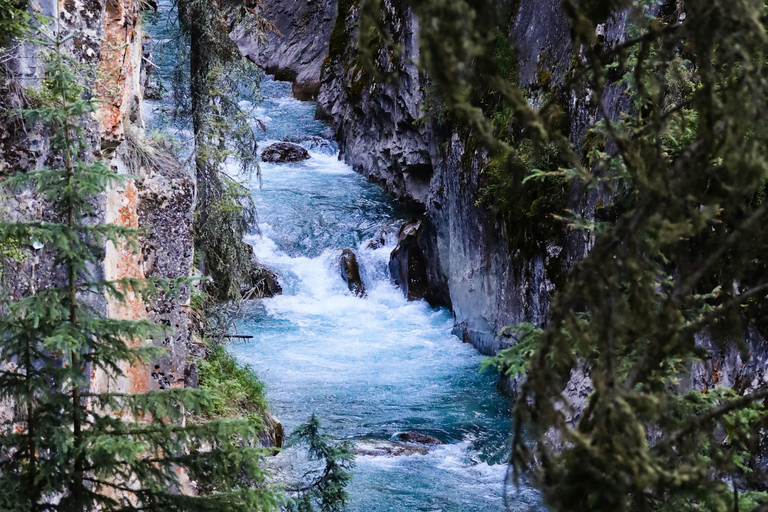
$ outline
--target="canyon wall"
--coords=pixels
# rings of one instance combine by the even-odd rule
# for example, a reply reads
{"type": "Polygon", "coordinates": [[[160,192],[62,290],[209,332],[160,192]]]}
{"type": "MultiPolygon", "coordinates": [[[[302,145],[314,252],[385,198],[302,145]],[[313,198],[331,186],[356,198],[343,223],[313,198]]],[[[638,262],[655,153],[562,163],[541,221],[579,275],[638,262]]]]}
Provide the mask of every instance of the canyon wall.
{"type": "MultiPolygon", "coordinates": [[[[103,264],[91,271],[95,277],[113,280],[125,277],[187,277],[191,275],[193,254],[192,219],[194,200],[194,182],[185,169],[171,157],[155,158],[156,165],[137,158],[137,152],[149,150],[156,156],[163,151],[144,139],[142,107],[143,35],[141,28],[141,3],[135,0],[81,2],[77,0],[43,0],[34,4],[40,13],[58,20],[61,32],[73,34],[66,44],[65,52],[82,66],[83,85],[100,101],[99,110],[82,121],[87,144],[86,159],[103,159],[116,173],[130,176],[94,199],[95,213],[90,222],[107,222],[141,229],[140,251],[107,242],[103,264]]],[[[129,292],[127,303],[118,303],[104,296],[92,293],[84,299],[110,318],[149,320],[167,326],[167,332],[151,341],[169,353],[149,366],[124,367],[125,376],[117,381],[98,371],[91,372],[91,388],[95,391],[118,391],[139,392],[183,386],[191,368],[188,358],[188,349],[192,341],[188,310],[189,290],[185,289],[178,297],[162,296],[148,305],[137,295],[129,292]]],[[[56,164],[56,157],[49,149],[49,130],[41,124],[29,126],[20,118],[2,108],[4,114],[0,121],[0,177],[56,164]]],[[[18,254],[4,254],[2,279],[11,299],[60,283],[64,276],[63,269],[55,267],[52,253],[47,247],[24,241],[18,254]]],[[[0,93],[0,106],[15,109],[29,107],[29,91],[39,88],[43,74],[43,58],[40,47],[25,44],[10,48],[4,59],[6,67],[0,93]]],[[[0,211],[5,220],[57,220],[51,206],[30,188],[20,194],[0,197],[0,211]]]]}
{"type": "Polygon", "coordinates": [[[308,100],[317,98],[320,85],[320,74],[323,61],[328,52],[328,45],[335,15],[336,4],[334,0],[310,0],[299,2],[266,1],[260,9],[260,14],[272,25],[263,33],[244,23],[236,27],[231,36],[239,46],[241,53],[278,79],[292,82],[294,95],[300,99],[308,100]]]}
{"type": "MultiPolygon", "coordinates": [[[[545,324],[553,293],[566,272],[589,251],[593,240],[582,232],[565,232],[544,236],[526,226],[509,225],[480,201],[487,155],[467,131],[436,122],[433,113],[436,107],[429,80],[416,65],[419,58],[418,23],[405,0],[383,0],[384,25],[400,51],[397,55],[385,47],[374,48],[375,76],[363,64],[358,51],[359,3],[355,0],[339,0],[334,22],[325,17],[308,32],[330,33],[327,57],[323,54],[317,114],[331,124],[341,149],[341,157],[355,169],[386,188],[396,199],[413,207],[419,214],[419,220],[402,227],[390,267],[394,278],[413,299],[415,291],[430,302],[450,306],[455,316],[456,334],[485,354],[494,354],[512,342],[500,333],[504,327],[526,322],[545,324]]],[[[587,129],[597,120],[597,111],[587,98],[566,87],[566,76],[573,59],[568,22],[558,0],[520,0],[503,24],[509,26],[507,40],[515,48],[514,65],[520,83],[533,104],[554,96],[563,110],[567,133],[576,147],[581,148],[587,129]]],[[[687,386],[702,389],[724,384],[747,390],[768,379],[768,345],[761,334],[752,329],[745,334],[753,354],[750,362],[743,361],[736,344],[721,346],[702,336],[698,343],[712,351],[712,361],[693,368],[687,386]]],[[[573,183],[561,207],[593,219],[597,207],[608,199],[602,190],[585,190],[573,183]]],[[[621,16],[598,28],[603,44],[611,44],[626,38],[627,16],[621,16]]],[[[611,86],[606,96],[606,109],[612,117],[631,108],[619,86],[611,86]]],[[[574,374],[567,391],[575,404],[583,403],[590,391],[588,377],[574,374]]],[[[297,48],[313,45],[299,33],[287,30],[281,34],[282,44],[297,48]]],[[[265,9],[287,13],[288,0],[269,0],[265,9]]],[[[268,43],[260,49],[265,54],[279,54],[281,49],[268,43]]],[[[299,23],[280,21],[283,26],[299,23]]],[[[301,74],[300,64],[293,71],[301,74]]]]}

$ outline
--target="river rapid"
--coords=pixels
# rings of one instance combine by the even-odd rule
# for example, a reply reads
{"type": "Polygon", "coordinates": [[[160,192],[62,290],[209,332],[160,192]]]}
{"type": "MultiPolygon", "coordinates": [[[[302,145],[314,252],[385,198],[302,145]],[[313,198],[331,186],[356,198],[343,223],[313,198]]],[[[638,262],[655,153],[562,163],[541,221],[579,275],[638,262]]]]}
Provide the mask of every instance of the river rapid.
{"type": "MultiPolygon", "coordinates": [[[[495,390],[496,374],[478,372],[483,357],[452,333],[452,313],[420,301],[408,302],[391,281],[387,266],[399,226],[410,216],[377,185],[372,184],[341,161],[329,127],[315,119],[315,103],[293,99],[290,83],[262,79],[262,99],[255,105],[243,100],[242,107],[265,125],[259,150],[273,142],[288,139],[308,149],[311,159],[291,164],[261,163],[261,176],[243,177],[258,209],[259,223],[247,240],[253,246],[258,260],[277,273],[284,293],[273,298],[247,302],[236,325],[237,332],[254,338],[228,347],[240,362],[251,366],[264,382],[272,411],[289,433],[316,413],[326,432],[355,444],[357,453],[353,480],[349,486],[349,512],[482,512],[503,510],[503,488],[510,430],[510,402],[495,390]],[[367,295],[361,299],[350,292],[342,278],[339,259],[343,247],[355,249],[367,295]],[[413,431],[439,439],[443,444],[426,447],[399,443],[397,435],[413,431]],[[370,248],[370,240],[384,238],[383,246],[370,248]]],[[[168,89],[177,57],[172,48],[179,34],[169,15],[171,2],[161,0],[158,15],[148,23],[159,82],[168,89]]],[[[169,92],[161,99],[144,102],[148,130],[176,140],[186,157],[191,149],[192,136],[188,121],[174,119],[169,92]]],[[[288,448],[269,461],[279,481],[294,482],[304,459],[301,449],[288,448]]],[[[512,491],[512,511],[539,510],[535,493],[526,487],[512,491]]],[[[239,172],[234,162],[228,171],[234,176],[239,172]]]]}
{"type": "MultiPolygon", "coordinates": [[[[262,184],[255,178],[249,182],[260,217],[260,233],[249,237],[259,261],[277,272],[284,290],[281,296],[252,302],[238,325],[238,333],[255,336],[251,342],[230,347],[240,362],[251,365],[265,382],[273,411],[289,432],[316,413],[327,432],[358,445],[355,476],[350,486],[350,512],[388,511],[474,512],[503,510],[502,494],[510,424],[510,402],[494,390],[495,374],[478,372],[482,357],[471,347],[452,334],[453,317],[447,309],[430,307],[425,301],[408,302],[390,280],[387,261],[396,241],[397,229],[408,216],[383,191],[340,161],[327,126],[314,119],[315,104],[292,99],[289,84],[266,79],[261,85],[264,98],[253,114],[267,125],[261,148],[276,140],[290,140],[305,146],[312,158],[293,164],[261,163],[262,184]],[[367,295],[361,299],[350,293],[340,273],[339,256],[345,246],[356,250],[367,295]],[[385,451],[396,444],[398,433],[420,432],[445,442],[422,453],[393,456],[385,451]],[[369,242],[383,237],[385,246],[371,249],[369,242]]],[[[523,489],[513,499],[516,510],[528,510],[536,503],[532,492],[523,489]]],[[[280,457],[291,459],[291,449],[280,457]]]]}

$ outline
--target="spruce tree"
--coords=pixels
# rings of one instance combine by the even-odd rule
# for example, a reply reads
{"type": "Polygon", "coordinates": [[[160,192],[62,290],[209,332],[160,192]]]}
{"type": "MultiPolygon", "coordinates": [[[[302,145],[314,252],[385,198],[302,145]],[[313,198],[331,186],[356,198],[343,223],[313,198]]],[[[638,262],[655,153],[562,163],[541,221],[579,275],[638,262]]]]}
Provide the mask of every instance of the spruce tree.
{"type": "Polygon", "coordinates": [[[355,464],[351,441],[337,441],[322,432],[320,420],[313,413],[308,421],[296,429],[289,444],[306,446],[309,461],[320,461],[322,466],[305,472],[302,481],[286,488],[292,498],[283,509],[287,512],[338,512],[345,509],[349,496],[346,491],[346,485],[351,481],[355,464]]]}
{"type": "Polygon", "coordinates": [[[183,69],[175,70],[174,94],[178,103],[183,104],[191,117],[195,143],[194,160],[198,194],[195,217],[195,241],[202,271],[213,278],[206,289],[218,300],[232,300],[241,296],[241,289],[254,270],[252,249],[242,238],[256,227],[256,211],[249,190],[224,170],[228,158],[239,162],[243,175],[249,177],[255,173],[259,179],[256,129],[265,128],[238,104],[244,98],[256,102],[259,98],[259,80],[263,72],[243,56],[228,34],[237,23],[247,23],[250,31],[260,34],[272,29],[271,24],[254,11],[260,3],[248,0],[176,0],[175,5],[182,38],[183,69]]]}
{"type": "Polygon", "coordinates": [[[51,168],[22,171],[2,183],[10,192],[29,185],[51,205],[57,221],[0,223],[0,247],[17,247],[19,255],[28,244],[39,243],[55,258],[54,284],[6,304],[0,322],[0,351],[6,363],[0,370],[0,398],[14,400],[16,417],[0,431],[0,509],[19,512],[112,510],[201,511],[251,511],[276,509],[280,497],[264,483],[263,450],[258,447],[258,425],[252,420],[196,421],[197,412],[211,404],[211,395],[195,390],[179,389],[141,394],[99,392],[89,386],[91,373],[102,371],[114,382],[124,375],[124,364],[145,365],[161,353],[146,341],[160,329],[148,322],[107,318],[85,298],[108,295],[121,303],[131,291],[150,301],[157,292],[171,293],[187,283],[185,279],[173,280],[127,278],[110,282],[98,277],[106,242],[138,250],[137,231],[123,226],[92,222],[99,195],[126,177],[117,175],[103,161],[94,159],[81,123],[98,108],[97,101],[87,96],[77,77],[77,63],[67,57],[64,45],[73,35],[56,34],[41,41],[49,50],[43,86],[36,94],[39,107],[23,111],[23,116],[38,129],[50,129],[51,168]],[[216,483],[216,488],[206,495],[194,496],[184,479],[216,483]]]}

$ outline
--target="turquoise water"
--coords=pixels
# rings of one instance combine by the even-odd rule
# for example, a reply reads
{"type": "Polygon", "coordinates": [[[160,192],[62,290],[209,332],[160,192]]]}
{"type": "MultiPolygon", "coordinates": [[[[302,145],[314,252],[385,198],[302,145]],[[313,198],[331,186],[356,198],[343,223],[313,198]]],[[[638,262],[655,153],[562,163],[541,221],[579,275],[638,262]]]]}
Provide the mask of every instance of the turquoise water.
{"type": "MultiPolygon", "coordinates": [[[[398,433],[418,431],[438,438],[447,444],[409,455],[357,455],[349,510],[364,512],[387,511],[502,511],[502,489],[509,432],[509,402],[494,391],[495,375],[478,373],[481,356],[451,333],[453,318],[448,310],[432,308],[423,301],[408,302],[390,282],[387,265],[398,227],[407,216],[383,192],[338,159],[337,146],[328,140],[328,127],[314,119],[314,104],[291,99],[289,84],[267,80],[263,84],[264,100],[254,112],[268,127],[261,147],[278,138],[301,142],[310,152],[312,159],[296,164],[262,164],[262,188],[254,178],[250,183],[259,213],[261,234],[250,237],[258,259],[278,273],[285,293],[278,297],[252,302],[237,328],[240,333],[254,336],[254,341],[230,348],[240,361],[251,365],[266,383],[268,400],[288,433],[315,412],[328,432],[364,447],[391,443],[398,433]],[[338,259],[343,247],[355,248],[368,294],[364,299],[351,295],[340,275],[338,259]],[[369,240],[383,233],[387,245],[378,249],[367,248],[369,240]]],[[[513,499],[516,510],[529,510],[536,502],[532,493],[524,490],[513,499]]],[[[290,450],[278,457],[289,467],[298,456],[290,450]]]]}
{"type": "MultiPolygon", "coordinates": [[[[338,149],[326,124],[315,120],[315,104],[292,99],[290,84],[265,78],[262,82],[263,100],[256,105],[241,103],[267,126],[260,148],[276,140],[296,141],[309,150],[312,159],[296,164],[262,164],[262,186],[256,176],[246,179],[259,212],[259,226],[249,238],[259,260],[277,272],[285,293],[275,298],[248,302],[235,330],[254,336],[252,342],[230,346],[239,361],[252,365],[266,384],[267,396],[274,412],[289,433],[316,412],[326,431],[359,447],[354,477],[350,485],[349,512],[479,512],[504,510],[502,496],[508,449],[510,403],[495,391],[495,375],[478,373],[481,356],[451,333],[453,321],[450,311],[431,307],[423,301],[410,302],[391,284],[387,266],[397,230],[409,214],[394,204],[381,188],[372,184],[338,159],[338,149]],[[352,296],[341,277],[338,259],[343,247],[356,249],[367,294],[363,299],[352,296]],[[437,438],[446,444],[394,457],[386,451],[398,447],[394,436],[404,432],[420,432],[437,438]],[[387,243],[379,249],[367,248],[370,239],[383,237],[387,243]]],[[[144,103],[148,127],[175,139],[181,147],[191,149],[192,136],[187,121],[174,117],[169,97],[144,103]]],[[[148,28],[156,43],[154,56],[166,86],[171,87],[170,73],[176,59],[172,49],[177,31],[168,21],[169,1],[161,0],[159,17],[148,28]]],[[[303,453],[291,447],[269,461],[281,481],[294,482],[303,467],[303,453]]],[[[525,488],[513,491],[512,511],[538,510],[535,492],[525,488]]],[[[228,172],[237,175],[237,165],[232,165],[228,172]]]]}

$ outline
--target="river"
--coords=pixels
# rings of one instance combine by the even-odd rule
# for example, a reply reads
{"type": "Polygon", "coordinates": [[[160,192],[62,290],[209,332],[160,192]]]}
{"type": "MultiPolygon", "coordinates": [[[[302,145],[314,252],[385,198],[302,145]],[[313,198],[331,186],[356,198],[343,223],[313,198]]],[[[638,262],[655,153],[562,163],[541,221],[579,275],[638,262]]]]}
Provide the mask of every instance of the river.
{"type": "MultiPolygon", "coordinates": [[[[279,274],[284,294],[252,303],[237,328],[240,333],[255,336],[252,342],[231,347],[238,360],[252,366],[266,383],[269,402],[288,433],[315,412],[329,433],[364,447],[393,441],[400,432],[420,432],[444,441],[424,454],[399,455],[357,455],[349,510],[357,512],[398,511],[471,512],[502,510],[502,488],[510,429],[509,402],[494,390],[495,375],[478,371],[482,356],[451,333],[454,318],[447,309],[430,307],[425,301],[408,302],[390,280],[387,266],[399,226],[408,214],[396,205],[379,186],[372,184],[341,161],[324,123],[314,120],[315,104],[292,99],[289,84],[266,79],[261,86],[264,99],[254,114],[268,126],[261,147],[275,140],[293,140],[308,149],[312,158],[297,164],[262,164],[262,186],[253,178],[251,188],[259,214],[261,234],[250,237],[258,259],[279,274]],[[339,256],[344,246],[356,250],[368,296],[360,299],[349,292],[339,270],[339,256]],[[384,232],[385,246],[373,250],[368,243],[384,232]]],[[[536,502],[532,493],[523,491],[514,500],[519,510],[527,510],[536,502]]]]}
{"type": "MultiPolygon", "coordinates": [[[[284,291],[277,297],[249,302],[238,322],[237,332],[255,337],[250,342],[229,346],[239,361],[253,367],[265,383],[272,411],[289,433],[315,413],[328,433],[354,443],[358,448],[354,477],[349,487],[349,512],[473,512],[500,511],[510,430],[510,402],[496,391],[494,374],[478,372],[482,358],[474,349],[452,334],[453,318],[448,309],[431,307],[424,301],[408,302],[390,280],[388,263],[398,229],[409,213],[395,204],[380,186],[370,183],[338,159],[338,149],[326,124],[315,120],[315,103],[293,99],[290,84],[266,78],[262,82],[262,101],[256,106],[245,104],[266,127],[259,147],[281,139],[298,142],[308,150],[312,158],[298,164],[261,164],[261,180],[254,176],[248,181],[259,215],[259,225],[248,239],[261,262],[277,272],[284,291]],[[361,299],[349,292],[340,272],[339,255],[345,246],[356,250],[367,295],[361,299]],[[386,451],[397,446],[396,436],[405,432],[425,433],[445,443],[396,457],[386,451]],[[369,247],[370,240],[384,236],[385,245],[375,249],[369,247]]],[[[147,25],[155,41],[154,57],[166,88],[176,59],[172,47],[177,31],[168,20],[170,2],[162,0],[158,16],[147,25]]],[[[189,148],[191,140],[189,126],[173,120],[168,94],[165,99],[146,102],[145,111],[150,131],[158,130],[189,148]]],[[[290,447],[269,462],[281,477],[290,482],[301,453],[290,447]]],[[[512,509],[518,511],[539,510],[534,491],[524,488],[513,492],[512,509]]]]}

